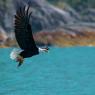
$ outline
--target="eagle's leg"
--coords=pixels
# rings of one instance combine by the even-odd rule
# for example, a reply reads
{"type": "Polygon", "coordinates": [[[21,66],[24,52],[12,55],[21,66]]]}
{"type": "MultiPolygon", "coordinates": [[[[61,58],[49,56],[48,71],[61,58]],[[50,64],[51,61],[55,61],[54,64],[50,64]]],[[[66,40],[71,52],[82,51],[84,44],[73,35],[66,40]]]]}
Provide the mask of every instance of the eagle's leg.
{"type": "Polygon", "coordinates": [[[19,62],[18,67],[22,65],[24,60],[24,58],[23,57],[19,55],[16,59],[17,62],[19,62]]]}

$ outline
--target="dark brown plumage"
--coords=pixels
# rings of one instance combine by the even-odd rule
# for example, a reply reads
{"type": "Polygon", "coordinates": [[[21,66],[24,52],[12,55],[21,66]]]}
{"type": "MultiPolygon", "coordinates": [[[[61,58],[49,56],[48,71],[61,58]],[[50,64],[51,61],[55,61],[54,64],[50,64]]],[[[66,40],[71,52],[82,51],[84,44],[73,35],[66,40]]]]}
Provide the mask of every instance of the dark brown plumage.
{"type": "Polygon", "coordinates": [[[24,58],[30,57],[34,55],[39,54],[38,49],[36,46],[35,42],[33,38],[31,26],[29,23],[29,20],[32,12],[29,13],[29,7],[26,9],[25,5],[24,7],[19,7],[16,12],[15,19],[15,33],[16,39],[18,43],[18,44],[23,51],[18,55],[22,56],[24,58]]]}

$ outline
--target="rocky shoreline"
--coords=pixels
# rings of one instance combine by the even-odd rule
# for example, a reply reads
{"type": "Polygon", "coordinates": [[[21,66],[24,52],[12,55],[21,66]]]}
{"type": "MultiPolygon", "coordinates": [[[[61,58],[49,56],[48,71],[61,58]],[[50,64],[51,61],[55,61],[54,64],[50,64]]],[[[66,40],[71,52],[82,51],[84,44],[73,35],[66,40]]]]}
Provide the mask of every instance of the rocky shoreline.
{"type": "Polygon", "coordinates": [[[30,4],[30,11],[32,11],[33,12],[31,18],[30,17],[30,22],[32,29],[34,33],[34,38],[38,46],[39,45],[55,45],[64,47],[67,46],[95,46],[95,6],[93,6],[93,3],[91,3],[94,0],[87,0],[92,4],[89,4],[88,2],[81,0],[79,0],[79,3],[77,0],[73,1],[73,2],[69,0],[69,3],[68,0],[61,1],[59,0],[54,1],[52,0],[30,0],[30,2],[27,2],[27,0],[23,0],[22,2],[19,2],[19,0],[5,0],[7,1],[1,0],[0,6],[0,47],[14,47],[18,46],[15,39],[14,34],[13,24],[14,20],[13,20],[15,12],[18,7],[19,3],[21,7],[22,6],[30,4]],[[88,6],[89,5],[91,6],[88,6]]]}
{"type": "MultiPolygon", "coordinates": [[[[39,45],[46,45],[53,46],[51,45],[63,47],[74,46],[95,46],[95,32],[93,31],[86,31],[78,33],[70,33],[59,30],[60,31],[56,31],[48,32],[44,31],[38,32],[33,34],[35,40],[38,46],[39,45]]],[[[1,40],[0,38],[0,48],[9,47],[16,47],[18,46],[15,39],[7,38],[6,40],[2,38],[1,40]]],[[[2,36],[1,33],[0,36],[2,36]]]]}
{"type": "Polygon", "coordinates": [[[39,32],[41,33],[36,33],[34,36],[36,42],[39,43],[43,43],[49,45],[56,45],[61,47],[76,46],[95,46],[95,32],[84,32],[81,34],[73,34],[75,35],[71,34],[68,34],[64,32],[49,32],[51,33],[45,32],[39,32]]]}

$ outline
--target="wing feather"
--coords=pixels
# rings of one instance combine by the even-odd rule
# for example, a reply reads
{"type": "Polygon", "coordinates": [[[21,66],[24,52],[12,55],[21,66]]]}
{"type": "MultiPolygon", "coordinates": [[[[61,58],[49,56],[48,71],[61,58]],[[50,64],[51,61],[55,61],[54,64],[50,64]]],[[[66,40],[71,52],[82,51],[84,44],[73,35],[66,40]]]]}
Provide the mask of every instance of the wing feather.
{"type": "Polygon", "coordinates": [[[21,8],[17,9],[15,17],[15,21],[14,25],[15,29],[15,33],[16,39],[21,49],[25,50],[29,50],[29,49],[33,50],[37,49],[36,45],[33,38],[31,26],[29,23],[29,20],[32,12],[29,13],[29,6],[26,11],[25,9],[25,6],[23,7],[19,7],[21,8]]]}

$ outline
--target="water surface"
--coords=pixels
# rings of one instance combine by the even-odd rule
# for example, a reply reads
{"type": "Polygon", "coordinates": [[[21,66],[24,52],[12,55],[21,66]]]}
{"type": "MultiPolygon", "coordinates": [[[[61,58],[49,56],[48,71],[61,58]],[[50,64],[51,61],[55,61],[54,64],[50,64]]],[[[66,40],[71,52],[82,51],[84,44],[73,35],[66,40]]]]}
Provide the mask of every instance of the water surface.
{"type": "Polygon", "coordinates": [[[13,48],[1,49],[0,50],[0,95],[95,95],[95,48],[93,47],[81,47],[63,48],[59,48],[55,47],[57,48],[50,48],[50,52],[41,54],[25,60],[24,64],[19,68],[17,68],[17,63],[13,61],[9,58],[9,55],[12,49],[13,48]]]}

